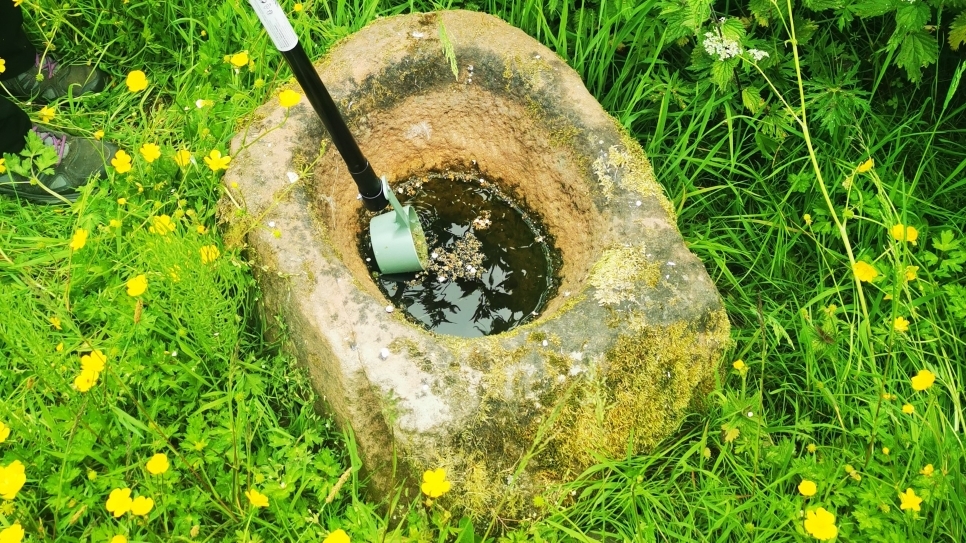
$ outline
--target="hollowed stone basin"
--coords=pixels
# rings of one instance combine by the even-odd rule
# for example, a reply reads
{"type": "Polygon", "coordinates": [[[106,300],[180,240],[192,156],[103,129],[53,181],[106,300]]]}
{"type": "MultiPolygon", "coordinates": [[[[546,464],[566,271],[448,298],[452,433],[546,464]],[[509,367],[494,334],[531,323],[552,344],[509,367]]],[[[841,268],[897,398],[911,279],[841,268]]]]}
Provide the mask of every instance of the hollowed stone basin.
{"type": "Polygon", "coordinates": [[[388,303],[371,280],[357,249],[360,204],[351,178],[306,100],[287,113],[273,99],[233,141],[234,161],[224,181],[234,203],[225,203],[229,243],[246,241],[254,260],[269,322],[284,324],[289,348],[309,371],[314,385],[342,423],[353,428],[362,458],[378,490],[417,480],[423,470],[445,467],[454,489],[444,498],[473,515],[524,515],[533,497],[594,463],[594,454],[616,457],[647,450],[672,431],[709,388],[729,338],[729,324],[720,299],[701,262],[687,248],[675,224],[674,213],[643,152],[589,94],[576,73],[547,48],[495,17],[473,12],[453,11],[382,18],[336,45],[319,65],[319,72],[376,171],[392,181],[427,172],[477,170],[538,215],[563,257],[559,292],[536,321],[497,336],[469,339],[440,336],[408,322],[399,311],[387,312],[388,303]],[[447,54],[447,41],[455,57],[456,75],[447,54]]]}

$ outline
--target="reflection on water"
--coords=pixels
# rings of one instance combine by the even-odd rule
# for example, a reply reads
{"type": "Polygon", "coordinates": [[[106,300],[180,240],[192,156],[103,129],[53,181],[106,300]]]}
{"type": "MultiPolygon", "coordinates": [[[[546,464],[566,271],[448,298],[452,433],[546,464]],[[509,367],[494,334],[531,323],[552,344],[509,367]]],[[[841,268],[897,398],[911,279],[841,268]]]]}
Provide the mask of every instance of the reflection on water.
{"type": "MultiPolygon", "coordinates": [[[[420,274],[411,281],[376,279],[377,284],[391,302],[424,327],[442,334],[471,337],[501,333],[532,319],[542,308],[556,284],[553,267],[553,252],[540,228],[521,210],[512,204],[489,183],[476,176],[471,181],[451,176],[437,175],[419,180],[411,180],[396,189],[403,203],[414,205],[424,228],[432,257],[436,254],[437,264],[434,271],[420,274]],[[475,247],[474,254],[463,254],[466,247],[475,247]],[[480,243],[472,242],[474,236],[480,243]]],[[[368,239],[363,239],[360,245],[371,272],[378,272],[368,239]]]]}

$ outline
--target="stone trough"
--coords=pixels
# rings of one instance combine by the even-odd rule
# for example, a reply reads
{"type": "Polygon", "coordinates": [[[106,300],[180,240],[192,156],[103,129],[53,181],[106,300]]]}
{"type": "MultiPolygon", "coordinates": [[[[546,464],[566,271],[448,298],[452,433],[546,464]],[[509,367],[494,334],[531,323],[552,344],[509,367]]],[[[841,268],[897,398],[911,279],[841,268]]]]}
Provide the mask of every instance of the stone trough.
{"type": "Polygon", "coordinates": [[[287,112],[272,99],[234,139],[232,167],[224,179],[233,204],[227,213],[227,242],[246,243],[254,260],[269,321],[285,323],[290,350],[306,367],[317,390],[343,424],[351,426],[374,487],[383,491],[418,480],[423,470],[445,467],[454,489],[444,499],[472,515],[514,517],[526,514],[533,497],[574,476],[593,463],[595,454],[616,457],[647,450],[674,430],[687,410],[709,389],[729,338],[729,324],[717,292],[701,262],[687,248],[675,224],[674,213],[642,150],[588,93],[577,74],[547,48],[495,17],[473,12],[453,11],[382,18],[335,46],[317,68],[375,170],[393,181],[429,172],[477,170],[539,217],[562,257],[559,292],[535,321],[500,335],[469,339],[437,335],[409,322],[400,311],[386,311],[389,304],[373,282],[359,252],[360,207],[354,184],[306,99],[287,112]]]}

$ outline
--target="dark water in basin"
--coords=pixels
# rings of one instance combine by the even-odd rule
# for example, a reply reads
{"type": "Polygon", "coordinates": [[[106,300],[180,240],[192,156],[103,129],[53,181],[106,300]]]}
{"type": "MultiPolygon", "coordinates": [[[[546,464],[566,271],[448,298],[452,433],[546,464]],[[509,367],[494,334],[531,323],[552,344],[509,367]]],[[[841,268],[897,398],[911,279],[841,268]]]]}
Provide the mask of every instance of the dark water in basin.
{"type": "Polygon", "coordinates": [[[440,174],[393,185],[402,204],[414,204],[426,234],[432,267],[409,281],[388,280],[379,276],[368,237],[368,227],[360,245],[361,252],[379,287],[396,308],[403,310],[410,319],[437,333],[466,337],[473,337],[501,333],[535,318],[553,294],[557,284],[555,269],[558,258],[547,236],[529,214],[506,198],[493,184],[477,176],[471,177],[440,174]]]}

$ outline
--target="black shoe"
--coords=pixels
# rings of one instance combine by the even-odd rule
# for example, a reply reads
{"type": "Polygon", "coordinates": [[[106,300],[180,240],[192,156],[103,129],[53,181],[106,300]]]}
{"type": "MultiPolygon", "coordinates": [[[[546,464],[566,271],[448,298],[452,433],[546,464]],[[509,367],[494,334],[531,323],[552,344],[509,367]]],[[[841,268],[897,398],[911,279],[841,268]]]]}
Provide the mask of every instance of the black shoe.
{"type": "Polygon", "coordinates": [[[64,66],[50,56],[42,57],[38,53],[34,66],[21,74],[10,79],[2,81],[3,86],[14,97],[25,100],[36,100],[47,102],[66,96],[70,93],[74,96],[94,92],[98,92],[104,88],[107,77],[105,73],[93,67],[84,65],[74,65],[64,66]]]}
{"type": "Polygon", "coordinates": [[[36,133],[42,143],[53,148],[57,154],[58,160],[51,173],[42,173],[32,178],[11,171],[11,164],[5,164],[6,171],[0,175],[0,192],[15,195],[26,200],[38,203],[59,203],[74,202],[79,196],[78,188],[86,184],[90,178],[99,176],[106,177],[106,165],[118,148],[115,144],[84,138],[76,137],[35,126],[31,130],[36,133]]]}

